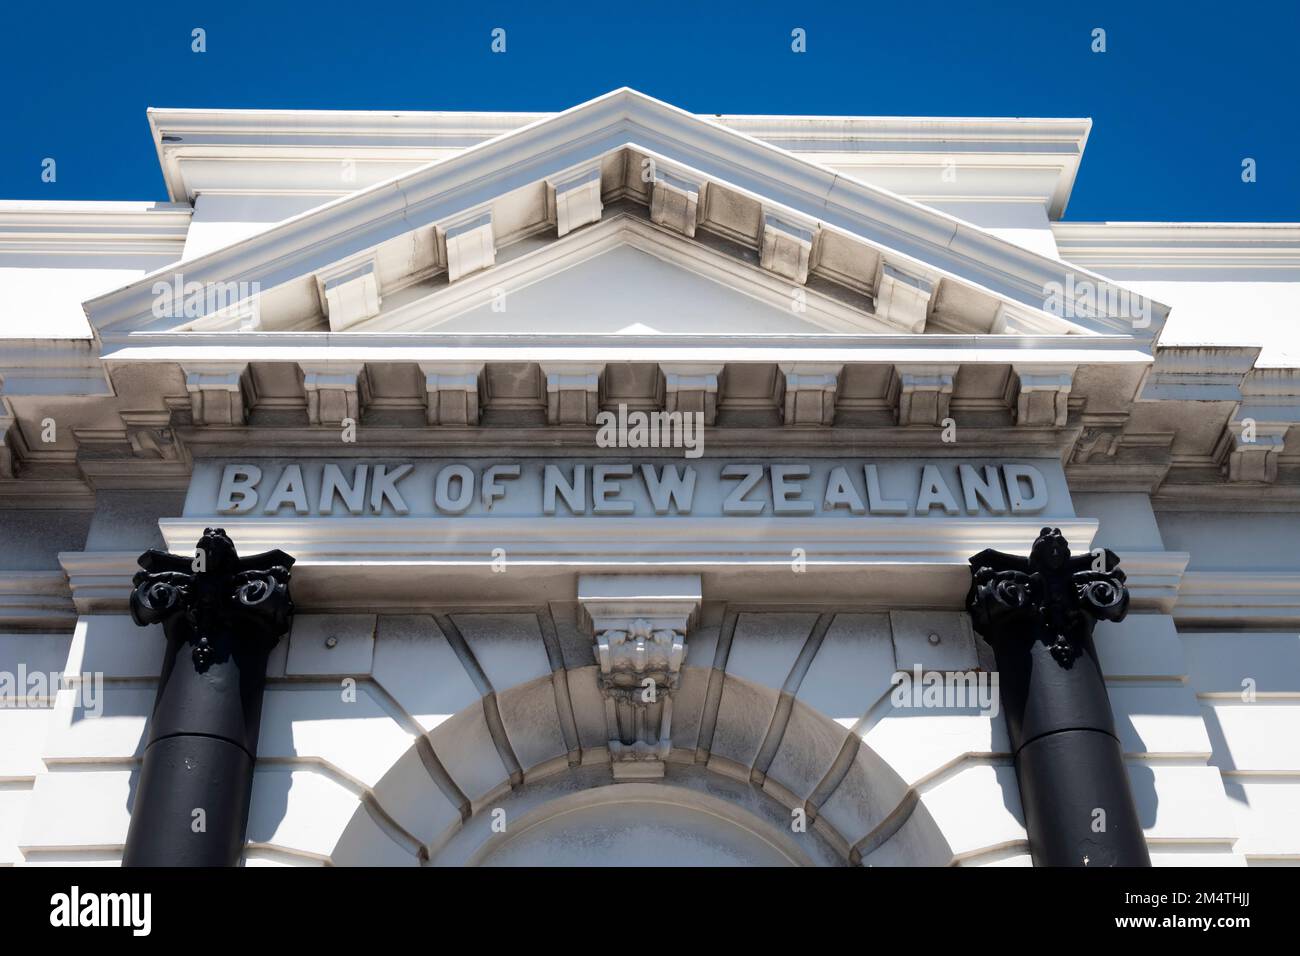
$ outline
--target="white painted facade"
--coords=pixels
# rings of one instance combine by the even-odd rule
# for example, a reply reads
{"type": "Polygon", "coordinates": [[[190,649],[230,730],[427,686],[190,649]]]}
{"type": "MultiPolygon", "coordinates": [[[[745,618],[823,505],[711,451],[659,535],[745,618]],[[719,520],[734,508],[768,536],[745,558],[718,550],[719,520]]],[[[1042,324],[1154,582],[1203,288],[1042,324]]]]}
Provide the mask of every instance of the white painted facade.
{"type": "Polygon", "coordinates": [[[970,555],[989,547],[1024,553],[1043,524],[1061,528],[1077,553],[1096,545],[1119,553],[1134,601],[1127,620],[1096,633],[1138,810],[1155,864],[1262,865],[1300,862],[1300,412],[1300,225],[1061,222],[1091,125],[1087,120],[699,117],[623,89],[556,115],[152,110],[149,116],[171,203],[0,203],[0,671],[11,683],[0,717],[0,864],[115,864],[120,860],[163,650],[162,634],[134,626],[125,610],[138,555],[151,546],[188,554],[205,526],[224,526],[243,555],[278,547],[294,556],[295,627],[272,654],[245,857],[247,865],[717,864],[1024,865],[1030,860],[1004,724],[975,706],[898,707],[890,695],[897,672],[986,673],[993,659],[963,613],[970,555]],[[596,416],[624,409],[700,416],[701,449],[604,447],[596,416]],[[647,708],[620,708],[616,689],[652,673],[668,693],[647,708]],[[620,733],[640,709],[638,742],[620,733]]]}

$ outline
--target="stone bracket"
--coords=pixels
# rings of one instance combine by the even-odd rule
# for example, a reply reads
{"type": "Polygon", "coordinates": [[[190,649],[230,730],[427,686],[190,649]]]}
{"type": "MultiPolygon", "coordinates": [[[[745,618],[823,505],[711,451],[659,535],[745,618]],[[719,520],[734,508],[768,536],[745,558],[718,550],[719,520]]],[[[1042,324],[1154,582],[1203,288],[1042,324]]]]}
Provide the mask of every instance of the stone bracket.
{"type": "Polygon", "coordinates": [[[15,477],[26,450],[18,422],[7,402],[0,400],[0,478],[11,479],[15,477]]]}
{"type": "Polygon", "coordinates": [[[716,422],[719,380],[724,367],[722,363],[710,365],[659,363],[665,381],[665,410],[669,412],[680,412],[688,414],[702,413],[705,425],[712,425],[716,422]]]}
{"type": "Polygon", "coordinates": [[[958,365],[896,366],[890,388],[891,399],[895,402],[897,421],[899,425],[918,425],[939,426],[948,417],[955,378],[958,369],[958,365]]]}
{"type": "Polygon", "coordinates": [[[654,179],[649,208],[652,221],[688,237],[694,237],[700,212],[700,203],[705,185],[664,171],[657,171],[654,179]]]}
{"type": "Polygon", "coordinates": [[[1228,424],[1216,455],[1224,464],[1229,481],[1272,483],[1276,481],[1278,472],[1278,460],[1284,446],[1289,423],[1256,422],[1252,428],[1240,418],[1235,418],[1228,424]]]}
{"type": "Polygon", "coordinates": [[[1008,386],[1015,403],[1016,424],[1020,426],[1053,427],[1064,427],[1068,417],[1068,403],[1075,369],[1071,367],[1066,368],[1017,364],[1013,366],[1008,386]]]}
{"type": "Polygon", "coordinates": [[[558,366],[543,364],[541,368],[545,379],[548,424],[594,424],[599,410],[601,378],[604,371],[603,364],[558,366]]]}
{"type": "Polygon", "coordinates": [[[1026,307],[1011,306],[1005,303],[1000,303],[989,328],[990,334],[1048,335],[1062,333],[1069,324],[1046,313],[1032,311],[1026,307]]]}
{"type": "Polygon", "coordinates": [[[482,404],[481,395],[483,384],[484,363],[420,363],[420,369],[425,378],[428,424],[475,425],[479,423],[482,404]]]}
{"type": "Polygon", "coordinates": [[[889,323],[900,325],[912,334],[921,333],[925,327],[936,283],[924,277],[911,274],[889,263],[882,256],[875,284],[875,305],[877,315],[889,323]]]}
{"type": "Polygon", "coordinates": [[[441,245],[444,249],[448,280],[453,283],[462,277],[494,265],[496,252],[493,217],[491,208],[481,208],[438,225],[437,230],[441,245]]]}
{"type": "Polygon", "coordinates": [[[352,261],[335,268],[316,273],[321,301],[332,331],[344,330],[378,314],[380,310],[381,300],[377,273],[373,257],[360,261],[352,261]]]}
{"type": "Polygon", "coordinates": [[[1082,428],[1071,451],[1070,464],[1086,464],[1094,459],[1115,458],[1122,444],[1124,431],[1128,423],[1128,413],[1093,414],[1085,413],[1082,417],[1082,428]]]}
{"type": "Polygon", "coordinates": [[[601,168],[598,163],[561,179],[547,181],[548,199],[556,223],[558,236],[562,237],[577,228],[599,221],[603,213],[601,168]]]}
{"type": "Polygon", "coordinates": [[[145,410],[141,411],[123,411],[119,414],[124,424],[128,443],[134,456],[138,458],[168,461],[183,461],[188,457],[171,424],[171,410],[145,410]]]}
{"type": "Polygon", "coordinates": [[[1278,457],[1283,453],[1286,435],[1291,428],[1300,424],[1300,370],[1281,368],[1251,368],[1241,385],[1242,401],[1226,429],[1217,452],[1220,461],[1226,460],[1226,468],[1230,481],[1259,481],[1271,483],[1277,480],[1278,457]]]}
{"type": "Polygon", "coordinates": [[[303,375],[309,422],[314,425],[341,425],[346,418],[358,424],[365,406],[369,401],[369,387],[364,363],[298,363],[303,375]]]}
{"type": "Polygon", "coordinates": [[[760,265],[766,270],[801,285],[807,281],[816,226],[807,227],[789,222],[765,213],[762,223],[760,242],[760,265]]]}
{"type": "Polygon", "coordinates": [[[786,425],[812,425],[825,426],[833,424],[839,377],[843,370],[843,365],[782,365],[781,370],[785,376],[784,405],[784,421],[786,425]]]}
{"type": "Polygon", "coordinates": [[[616,779],[639,779],[663,777],[664,762],[671,750],[672,698],[678,686],[687,636],[697,620],[702,601],[702,588],[700,575],[580,575],[578,585],[578,601],[582,626],[592,635],[599,672],[597,680],[604,700],[610,753],[616,779]]]}
{"type": "Polygon", "coordinates": [[[237,365],[183,365],[186,388],[189,395],[192,418],[195,425],[246,425],[248,408],[254,403],[255,397],[247,362],[237,365]]]}

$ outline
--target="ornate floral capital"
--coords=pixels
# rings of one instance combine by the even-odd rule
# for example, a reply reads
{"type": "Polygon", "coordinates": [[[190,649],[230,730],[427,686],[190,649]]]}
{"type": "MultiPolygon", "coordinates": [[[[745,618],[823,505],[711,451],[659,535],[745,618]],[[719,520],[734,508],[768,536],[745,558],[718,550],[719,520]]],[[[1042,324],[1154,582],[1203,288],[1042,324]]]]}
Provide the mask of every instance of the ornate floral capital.
{"type": "Polygon", "coordinates": [[[129,608],[134,622],[141,626],[183,619],[193,629],[192,656],[196,668],[206,670],[219,652],[215,635],[219,632],[244,635],[273,644],[289,629],[294,608],[289,592],[289,577],[294,558],[277,549],[242,559],[223,529],[207,528],[191,558],[154,549],[145,552],[138,560],[142,570],[135,574],[129,608]]]}
{"type": "Polygon", "coordinates": [[[1057,661],[1067,668],[1078,657],[1080,636],[1091,634],[1097,620],[1118,622],[1126,616],[1130,596],[1116,554],[1104,548],[1074,557],[1059,529],[1043,527],[1027,558],[987,549],[969,559],[973,579],[966,602],[975,630],[991,643],[1013,636],[1047,640],[1057,661]]]}

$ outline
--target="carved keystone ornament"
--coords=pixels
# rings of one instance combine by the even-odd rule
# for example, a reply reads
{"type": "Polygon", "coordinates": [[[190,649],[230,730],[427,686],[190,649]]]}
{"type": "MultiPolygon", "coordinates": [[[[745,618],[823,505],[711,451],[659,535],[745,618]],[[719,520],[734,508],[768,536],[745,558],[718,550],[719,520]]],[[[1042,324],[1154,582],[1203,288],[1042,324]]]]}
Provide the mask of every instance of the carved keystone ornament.
{"type": "Polygon", "coordinates": [[[687,636],[696,619],[700,605],[700,578],[695,575],[592,575],[579,578],[579,605],[594,641],[594,653],[599,669],[598,684],[604,698],[609,750],[616,779],[662,777],[671,746],[673,700],[685,656],[687,636]]]}

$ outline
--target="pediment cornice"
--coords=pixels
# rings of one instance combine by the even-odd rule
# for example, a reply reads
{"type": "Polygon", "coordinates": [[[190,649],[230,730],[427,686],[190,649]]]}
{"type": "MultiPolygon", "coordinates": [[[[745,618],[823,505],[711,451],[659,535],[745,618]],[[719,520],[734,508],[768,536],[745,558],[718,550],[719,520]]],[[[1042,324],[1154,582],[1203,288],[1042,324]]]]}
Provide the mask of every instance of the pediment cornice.
{"type": "MultiPolygon", "coordinates": [[[[1020,247],[947,214],[839,174],[715,122],[710,122],[630,90],[619,90],[562,113],[536,121],[472,147],[452,157],[328,203],[238,243],[151,274],[125,288],[86,302],[87,312],[97,330],[138,325],[149,318],[153,284],[183,272],[186,283],[256,282],[269,291],[380,244],[462,217],[505,196],[531,189],[599,160],[626,153],[718,185],[789,220],[814,223],[819,230],[843,236],[890,256],[910,270],[972,286],[1001,300],[1011,309],[1042,313],[1046,289],[1086,281],[1102,293],[1121,291],[1107,280],[1020,247]]],[[[1095,330],[1148,337],[1161,327],[1168,308],[1154,302],[1151,328],[1136,333],[1130,321],[1103,315],[1085,322],[1095,330]]],[[[509,231],[506,224],[498,226],[497,242],[509,231]]]]}

